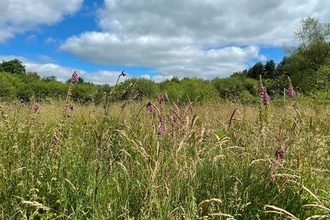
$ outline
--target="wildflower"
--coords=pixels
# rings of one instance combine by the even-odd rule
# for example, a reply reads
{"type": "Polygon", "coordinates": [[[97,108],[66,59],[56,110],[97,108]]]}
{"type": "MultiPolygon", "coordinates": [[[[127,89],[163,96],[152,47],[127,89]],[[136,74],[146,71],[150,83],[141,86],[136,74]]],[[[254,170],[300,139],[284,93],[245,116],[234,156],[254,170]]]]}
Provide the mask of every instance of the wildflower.
{"type": "Polygon", "coordinates": [[[263,104],[265,105],[269,105],[270,103],[270,98],[268,94],[267,93],[266,91],[263,96],[263,104]]]}
{"type": "Polygon", "coordinates": [[[55,133],[54,138],[55,142],[58,142],[59,140],[59,138],[55,133]]]}
{"type": "Polygon", "coordinates": [[[165,101],[169,101],[169,97],[168,97],[167,93],[164,93],[164,97],[163,95],[165,101]]]}
{"type": "Polygon", "coordinates": [[[275,153],[275,157],[277,161],[281,163],[284,158],[285,151],[281,148],[279,148],[275,153]]]}
{"type": "Polygon", "coordinates": [[[158,134],[159,135],[163,135],[164,131],[164,128],[163,127],[159,127],[158,134]]]}
{"type": "Polygon", "coordinates": [[[74,107],[71,103],[69,107],[72,112],[74,109],[74,107]]]}
{"type": "Polygon", "coordinates": [[[73,72],[72,77],[73,83],[75,83],[79,80],[79,76],[75,70],[74,73],[73,72]]]}
{"type": "Polygon", "coordinates": [[[149,101],[146,106],[146,107],[149,112],[153,112],[154,108],[154,107],[151,101],[149,101]]]}
{"type": "Polygon", "coordinates": [[[159,96],[157,96],[157,100],[159,104],[161,104],[165,102],[164,98],[159,96]]]}
{"type": "Polygon", "coordinates": [[[34,108],[34,111],[35,113],[39,111],[40,107],[40,106],[37,102],[34,108]]]}
{"type": "Polygon", "coordinates": [[[164,118],[162,117],[160,117],[159,122],[159,126],[158,135],[163,135],[165,128],[164,118]]]}
{"type": "Polygon", "coordinates": [[[290,99],[293,99],[295,95],[295,92],[292,85],[290,77],[288,77],[289,81],[288,91],[287,89],[288,93],[288,95],[290,99]]]}
{"type": "Polygon", "coordinates": [[[260,79],[258,85],[258,95],[261,99],[264,105],[269,105],[270,103],[270,98],[268,94],[267,93],[266,89],[263,85],[262,82],[261,77],[260,75],[260,79]]]}

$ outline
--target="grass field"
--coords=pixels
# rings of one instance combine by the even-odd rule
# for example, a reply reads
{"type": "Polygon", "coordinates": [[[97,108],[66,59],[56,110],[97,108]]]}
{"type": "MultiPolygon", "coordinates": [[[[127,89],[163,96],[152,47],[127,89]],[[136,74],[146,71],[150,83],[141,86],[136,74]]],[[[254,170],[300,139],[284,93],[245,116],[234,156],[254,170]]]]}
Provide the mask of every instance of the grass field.
{"type": "Polygon", "coordinates": [[[7,219],[330,219],[330,108],[325,106],[312,107],[296,103],[297,107],[293,107],[293,102],[286,99],[281,107],[271,106],[250,106],[223,102],[198,104],[190,103],[177,103],[173,100],[165,100],[160,103],[156,100],[124,103],[105,104],[105,106],[83,105],[68,102],[41,103],[36,108],[36,102],[29,105],[18,103],[2,103],[0,113],[0,219],[7,219]]]}

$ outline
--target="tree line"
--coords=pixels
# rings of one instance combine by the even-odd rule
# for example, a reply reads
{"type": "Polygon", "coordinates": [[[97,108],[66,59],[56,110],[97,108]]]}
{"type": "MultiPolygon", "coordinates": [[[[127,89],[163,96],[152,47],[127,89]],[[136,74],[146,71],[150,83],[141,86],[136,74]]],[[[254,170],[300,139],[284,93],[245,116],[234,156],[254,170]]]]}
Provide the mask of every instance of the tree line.
{"type": "MultiPolygon", "coordinates": [[[[286,55],[277,65],[273,60],[269,60],[264,63],[260,62],[255,63],[251,68],[232,73],[228,78],[215,78],[211,80],[207,80],[199,78],[188,78],[178,79],[177,77],[158,83],[142,78],[131,78],[118,85],[112,86],[106,84],[102,85],[98,85],[85,81],[81,77],[74,87],[71,95],[77,101],[84,103],[88,102],[101,103],[104,98],[105,94],[111,94],[111,101],[135,99],[142,99],[153,98],[160,94],[166,93],[174,99],[198,101],[222,99],[244,102],[255,102],[259,77],[261,76],[268,93],[273,97],[279,97],[283,96],[288,85],[288,77],[290,77],[296,91],[302,94],[308,95],[320,92],[327,92],[330,85],[330,24],[321,22],[317,19],[311,17],[301,20],[300,27],[294,33],[297,41],[291,46],[285,46],[286,55]]],[[[58,81],[55,76],[40,77],[37,72],[27,72],[24,66],[20,60],[16,59],[8,61],[3,61],[0,65],[0,101],[17,100],[28,101],[32,99],[40,100],[53,99],[65,99],[69,85],[69,81],[65,82],[58,81]]]]}

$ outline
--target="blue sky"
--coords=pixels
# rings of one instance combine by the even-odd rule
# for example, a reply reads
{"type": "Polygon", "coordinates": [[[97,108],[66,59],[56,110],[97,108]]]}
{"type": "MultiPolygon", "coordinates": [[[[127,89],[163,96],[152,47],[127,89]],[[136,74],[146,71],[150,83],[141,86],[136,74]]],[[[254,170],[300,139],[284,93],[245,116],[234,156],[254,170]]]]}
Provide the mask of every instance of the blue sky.
{"type": "Polygon", "coordinates": [[[74,69],[88,82],[113,84],[116,80],[119,73],[123,70],[131,77],[144,77],[158,82],[176,76],[180,78],[187,77],[201,77],[207,79],[211,79],[215,77],[229,77],[233,72],[249,68],[258,61],[265,62],[273,59],[277,64],[284,56],[283,44],[291,45],[294,41],[294,32],[299,26],[300,20],[309,16],[315,17],[327,23],[330,19],[328,10],[330,2],[326,0],[235,0],[231,1],[223,0],[98,0],[59,0],[55,1],[33,0],[29,1],[7,0],[2,0],[0,4],[0,60],[20,59],[29,71],[36,71],[42,76],[54,75],[60,80],[67,80],[74,69]]]}

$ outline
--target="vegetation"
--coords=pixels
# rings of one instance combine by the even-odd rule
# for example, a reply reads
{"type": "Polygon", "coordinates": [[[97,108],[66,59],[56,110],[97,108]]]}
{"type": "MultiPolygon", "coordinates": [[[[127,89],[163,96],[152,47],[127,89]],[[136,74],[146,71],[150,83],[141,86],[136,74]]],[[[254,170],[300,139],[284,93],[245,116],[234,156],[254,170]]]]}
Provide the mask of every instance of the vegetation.
{"type": "Polygon", "coordinates": [[[41,105],[37,103],[28,104],[22,103],[3,104],[1,108],[0,135],[0,215],[2,219],[262,219],[285,218],[293,219],[330,218],[329,137],[329,108],[324,106],[309,107],[297,98],[290,82],[288,97],[280,107],[272,106],[263,82],[259,81],[257,91],[260,106],[236,104],[205,102],[201,104],[174,99],[166,94],[159,95],[157,99],[143,102],[131,99],[131,102],[112,103],[110,94],[117,94],[113,89],[104,98],[102,106],[74,104],[71,93],[80,84],[73,84],[78,80],[73,77],[68,86],[68,92],[62,108],[58,108],[59,102],[41,105]]]}
{"type": "MultiPolygon", "coordinates": [[[[330,219],[330,159],[329,97],[327,91],[329,80],[329,56],[326,52],[327,40],[327,25],[311,18],[303,21],[300,36],[303,43],[292,49],[291,54],[276,65],[273,61],[267,61],[265,65],[258,63],[250,69],[234,73],[226,79],[216,78],[210,81],[197,78],[171,79],[158,84],[146,79],[129,79],[113,86],[92,84],[81,79],[75,71],[67,82],[58,82],[54,76],[42,77],[33,72],[27,72],[20,61],[2,61],[0,69],[0,219],[330,219]],[[301,68],[300,64],[314,65],[313,68],[301,68]],[[298,79],[300,73],[312,76],[298,79]],[[321,44],[323,49],[317,53],[315,48],[321,44]]],[[[117,79],[127,75],[123,71],[117,79]]]]}

